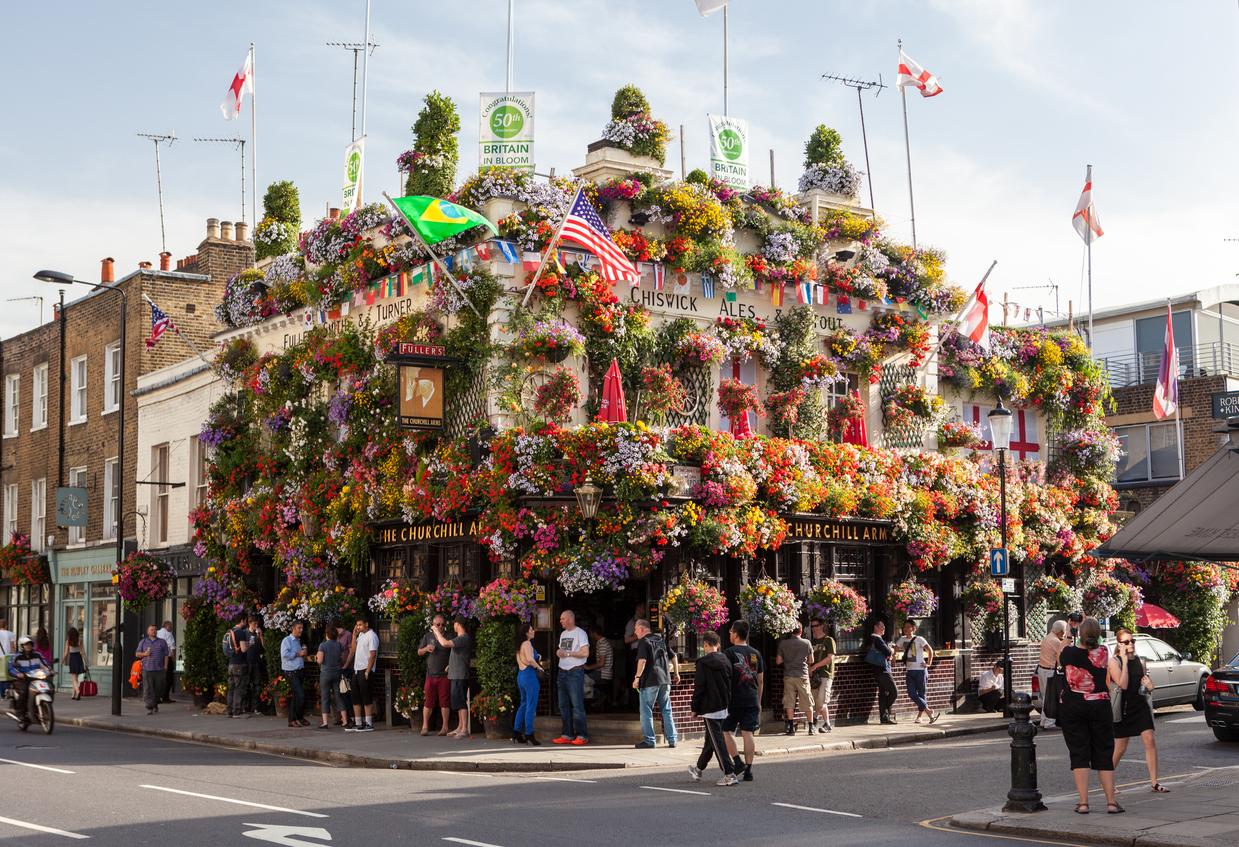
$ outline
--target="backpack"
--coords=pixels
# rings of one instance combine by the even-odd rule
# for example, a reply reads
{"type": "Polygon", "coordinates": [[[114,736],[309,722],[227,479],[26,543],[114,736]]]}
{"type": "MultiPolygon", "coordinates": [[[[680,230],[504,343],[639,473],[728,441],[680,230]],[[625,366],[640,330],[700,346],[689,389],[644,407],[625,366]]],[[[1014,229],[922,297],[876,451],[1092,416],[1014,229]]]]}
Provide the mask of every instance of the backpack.
{"type": "Polygon", "coordinates": [[[231,659],[235,653],[232,636],[232,631],[228,630],[223,637],[222,644],[223,653],[226,658],[231,659]]]}
{"type": "Polygon", "coordinates": [[[669,676],[668,656],[666,643],[661,636],[654,634],[650,634],[647,638],[651,652],[652,658],[651,664],[655,667],[660,668],[669,676]]]}

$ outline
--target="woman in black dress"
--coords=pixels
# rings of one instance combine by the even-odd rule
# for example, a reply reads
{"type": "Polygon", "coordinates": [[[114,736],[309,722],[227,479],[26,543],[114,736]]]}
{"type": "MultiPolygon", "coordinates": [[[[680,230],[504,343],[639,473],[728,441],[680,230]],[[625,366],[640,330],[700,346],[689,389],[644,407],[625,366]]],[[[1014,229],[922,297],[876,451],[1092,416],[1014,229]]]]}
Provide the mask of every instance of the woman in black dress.
{"type": "MultiPolygon", "coordinates": [[[[1128,745],[1129,739],[1139,736],[1143,742],[1151,787],[1154,793],[1169,793],[1167,789],[1158,782],[1158,758],[1150,697],[1153,687],[1141,660],[1135,655],[1133,632],[1121,627],[1116,634],[1116,654],[1127,656],[1127,682],[1121,698],[1122,718],[1114,725],[1115,743],[1113,762],[1116,768],[1128,745]]],[[[1117,680],[1111,679],[1111,685],[1118,685],[1117,680]]]]}
{"type": "Polygon", "coordinates": [[[73,695],[71,699],[80,700],[80,677],[86,674],[87,670],[81,649],[80,640],[80,634],[76,627],[69,627],[63,652],[64,659],[68,666],[68,670],[71,675],[73,695]]]}
{"type": "Polygon", "coordinates": [[[1115,814],[1125,811],[1116,801],[1114,773],[1114,726],[1108,684],[1112,678],[1116,685],[1127,688],[1127,659],[1125,654],[1113,659],[1101,644],[1101,629],[1096,619],[1089,617],[1080,624],[1078,645],[1065,647],[1060,655],[1060,664],[1064,670],[1066,685],[1062,697],[1058,721],[1069,752],[1070,765],[1078,795],[1077,814],[1088,814],[1089,770],[1096,770],[1107,801],[1108,813],[1115,814]]]}

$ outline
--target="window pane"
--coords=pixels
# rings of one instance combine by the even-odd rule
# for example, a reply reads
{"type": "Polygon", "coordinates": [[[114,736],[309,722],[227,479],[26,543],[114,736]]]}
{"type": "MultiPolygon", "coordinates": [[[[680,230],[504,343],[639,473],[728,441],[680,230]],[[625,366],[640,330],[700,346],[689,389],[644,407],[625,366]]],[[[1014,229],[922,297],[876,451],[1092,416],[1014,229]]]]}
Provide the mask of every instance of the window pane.
{"type": "Polygon", "coordinates": [[[1152,479],[1179,478],[1179,461],[1176,426],[1172,424],[1149,425],[1151,475],[1152,479]]]}
{"type": "Polygon", "coordinates": [[[1147,435],[1144,427],[1128,427],[1115,430],[1123,452],[1117,463],[1117,478],[1118,482],[1142,481],[1148,479],[1148,456],[1147,435]]]}

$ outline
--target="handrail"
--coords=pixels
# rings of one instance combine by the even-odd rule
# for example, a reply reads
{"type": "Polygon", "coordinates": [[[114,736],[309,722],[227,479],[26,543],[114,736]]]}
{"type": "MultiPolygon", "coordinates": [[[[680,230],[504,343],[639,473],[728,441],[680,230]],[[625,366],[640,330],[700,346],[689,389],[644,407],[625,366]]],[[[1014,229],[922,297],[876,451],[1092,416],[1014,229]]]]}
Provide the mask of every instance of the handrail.
{"type": "MultiPolygon", "coordinates": [[[[1227,342],[1211,342],[1206,344],[1179,347],[1180,378],[1185,379],[1220,375],[1239,376],[1239,345],[1227,342]]],[[[1156,383],[1161,363],[1161,351],[1147,353],[1128,353],[1098,357],[1109,376],[1112,389],[1156,383]]]]}

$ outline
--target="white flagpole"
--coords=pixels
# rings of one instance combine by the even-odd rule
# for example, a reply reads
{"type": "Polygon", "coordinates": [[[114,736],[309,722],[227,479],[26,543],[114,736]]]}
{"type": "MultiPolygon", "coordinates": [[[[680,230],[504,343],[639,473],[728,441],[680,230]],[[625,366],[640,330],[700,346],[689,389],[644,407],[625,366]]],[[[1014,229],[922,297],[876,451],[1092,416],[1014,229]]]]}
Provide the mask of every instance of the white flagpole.
{"type": "Polygon", "coordinates": [[[256,223],[261,221],[256,198],[257,187],[256,168],[256,94],[255,71],[255,45],[251,41],[250,50],[250,77],[249,77],[251,101],[251,201],[256,223]]]}
{"type": "MultiPolygon", "coordinates": [[[[361,138],[365,138],[367,133],[366,128],[368,80],[368,60],[370,52],[370,36],[371,2],[367,0],[365,23],[365,35],[363,43],[364,52],[362,82],[362,109],[361,138]]],[[[356,205],[359,209],[363,202],[362,193],[364,186],[365,157],[363,153],[357,185],[357,193],[356,205]]]]}
{"type": "MultiPolygon", "coordinates": [[[[1175,394],[1176,449],[1178,453],[1180,480],[1185,477],[1185,447],[1183,437],[1181,414],[1180,408],[1181,404],[1177,348],[1177,344],[1172,346],[1171,357],[1171,364],[1175,365],[1173,372],[1167,375],[1174,382],[1175,394]]],[[[1167,297],[1168,315],[1168,320],[1173,335],[1173,315],[1171,301],[1167,297]]]]}
{"type": "MultiPolygon", "coordinates": [[[[548,245],[533,279],[528,283],[526,291],[521,303],[522,308],[526,306],[530,297],[547,264],[549,259],[556,247],[566,223],[567,212],[563,221],[548,245]]],[[[569,213],[576,203],[582,189],[579,187],[569,206],[569,213]]]]}
{"type": "Polygon", "coordinates": [[[438,255],[420,234],[415,227],[408,223],[402,211],[396,205],[388,193],[384,191],[383,195],[392,207],[401,221],[405,221],[407,228],[417,240],[421,242],[436,265],[441,269],[457,292],[474,313],[480,318],[485,318],[465,293],[450,270],[438,255]]]}
{"type": "Polygon", "coordinates": [[[513,86],[514,34],[514,8],[515,0],[509,0],[508,5],[507,51],[506,92],[510,94],[513,86]]]}
{"type": "Polygon", "coordinates": [[[1088,303],[1088,343],[1091,350],[1094,342],[1093,329],[1093,290],[1091,264],[1091,249],[1093,237],[1093,227],[1091,209],[1092,205],[1091,190],[1091,174],[1092,168],[1091,164],[1087,166],[1086,182],[1090,187],[1090,212],[1085,221],[1087,234],[1086,238],[1088,303]]]}
{"type": "MultiPolygon", "coordinates": [[[[911,230],[913,251],[917,251],[917,241],[913,192],[913,184],[910,154],[910,147],[906,101],[906,86],[900,86],[905,141],[905,146],[907,167],[911,224],[911,230]]],[[[900,38],[897,43],[902,57],[902,42],[900,38]]]]}
{"type": "Polygon", "coordinates": [[[959,324],[965,314],[976,298],[978,291],[983,290],[984,285],[997,263],[995,258],[985,273],[983,277],[955,318],[951,321],[949,326],[940,325],[938,329],[938,342],[931,354],[927,356],[920,367],[927,370],[929,365],[939,352],[946,338],[948,332],[955,329],[959,324]]]}
{"type": "Polygon", "coordinates": [[[728,23],[729,3],[723,6],[723,110],[724,116],[728,116],[728,23]]]}

